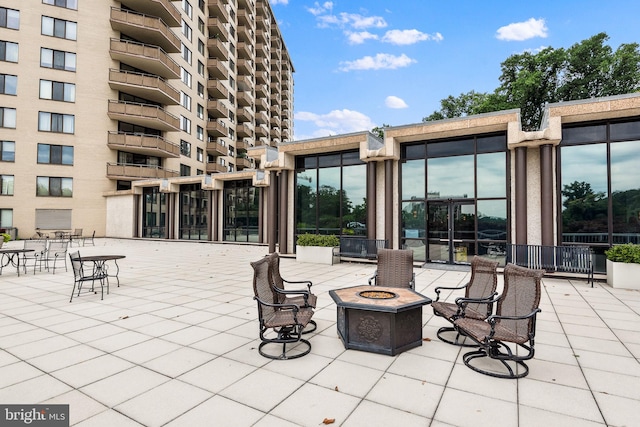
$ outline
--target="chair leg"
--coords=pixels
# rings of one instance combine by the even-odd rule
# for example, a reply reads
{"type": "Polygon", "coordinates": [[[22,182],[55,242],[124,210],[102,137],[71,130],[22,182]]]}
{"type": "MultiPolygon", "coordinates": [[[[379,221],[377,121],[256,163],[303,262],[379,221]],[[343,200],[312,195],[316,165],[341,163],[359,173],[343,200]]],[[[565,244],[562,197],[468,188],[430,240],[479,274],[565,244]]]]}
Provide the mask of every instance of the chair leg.
{"type": "Polygon", "coordinates": [[[466,336],[462,335],[456,328],[452,327],[440,327],[437,332],[437,337],[442,341],[449,344],[458,346],[463,347],[478,347],[478,344],[469,339],[470,343],[465,343],[466,336]],[[443,334],[448,334],[451,332],[455,332],[455,338],[452,339],[443,334]]]}
{"type": "Polygon", "coordinates": [[[469,352],[463,355],[463,361],[466,366],[473,370],[482,374],[498,378],[513,379],[523,378],[528,375],[529,369],[525,362],[516,358],[509,358],[501,357],[506,354],[499,351],[496,345],[490,344],[488,348],[484,347],[475,351],[469,352]],[[498,371],[491,371],[474,366],[472,360],[487,357],[497,361],[506,369],[506,373],[502,373],[498,371]],[[514,366],[510,365],[509,363],[513,364],[514,366]]]}

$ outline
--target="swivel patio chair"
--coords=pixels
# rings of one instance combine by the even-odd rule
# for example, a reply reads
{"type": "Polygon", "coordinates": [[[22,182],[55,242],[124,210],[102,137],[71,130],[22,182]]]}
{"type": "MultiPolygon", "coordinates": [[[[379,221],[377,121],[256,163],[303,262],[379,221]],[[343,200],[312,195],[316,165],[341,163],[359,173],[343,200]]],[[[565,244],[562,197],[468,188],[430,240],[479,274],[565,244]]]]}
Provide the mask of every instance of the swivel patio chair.
{"type": "Polygon", "coordinates": [[[497,300],[496,313],[485,320],[475,319],[464,316],[464,304],[462,316],[454,321],[454,325],[460,333],[468,337],[478,344],[479,349],[463,355],[463,363],[473,370],[486,375],[502,378],[522,378],[528,374],[529,369],[525,362],[534,357],[534,345],[536,317],[540,311],[539,306],[541,290],[541,281],[544,271],[540,270],[533,270],[511,264],[508,264],[504,272],[504,290],[497,300]],[[487,362],[475,363],[476,359],[485,357],[499,361],[495,368],[490,370],[490,366],[487,362]]]}
{"type": "MultiPolygon", "coordinates": [[[[307,280],[301,281],[293,281],[284,279],[281,275],[279,270],[280,262],[280,255],[276,252],[271,253],[267,258],[271,269],[273,285],[274,297],[275,301],[281,304],[294,304],[303,307],[307,307],[316,308],[317,296],[311,292],[312,282],[307,280]],[[289,290],[285,289],[285,284],[298,285],[306,285],[307,289],[289,290]]],[[[304,334],[316,331],[317,325],[314,320],[310,320],[309,327],[304,330],[304,334]]]]}
{"type": "Polygon", "coordinates": [[[415,289],[415,274],[413,271],[413,251],[408,249],[391,249],[379,248],[377,254],[378,254],[377,269],[372,277],[368,281],[369,285],[408,288],[415,289]]]}
{"type": "Polygon", "coordinates": [[[23,267],[26,275],[29,264],[32,264],[34,275],[37,267],[42,272],[42,265],[45,254],[46,253],[47,241],[46,239],[42,239],[38,240],[24,240],[24,249],[30,249],[34,251],[28,252],[23,253],[23,267]]]}
{"type": "Polygon", "coordinates": [[[259,353],[263,356],[271,359],[282,360],[298,358],[308,354],[312,348],[309,341],[302,338],[303,330],[311,320],[314,313],[312,307],[303,307],[293,304],[282,304],[277,302],[273,289],[272,274],[268,258],[266,257],[250,264],[254,270],[253,280],[254,298],[257,302],[259,326],[261,343],[258,348],[259,353]],[[270,351],[274,347],[279,350],[270,351]]]}
{"type": "MultiPolygon", "coordinates": [[[[465,316],[475,319],[484,320],[492,313],[493,305],[491,301],[496,295],[498,262],[475,256],[471,264],[471,277],[469,282],[462,286],[456,287],[447,287],[441,286],[434,288],[437,296],[431,305],[436,316],[442,317],[453,324],[454,320],[460,316],[463,301],[466,305],[465,316]],[[453,302],[445,302],[440,300],[442,290],[459,290],[464,288],[464,298],[458,298],[453,302]],[[468,302],[469,299],[478,300],[483,302],[468,302]]],[[[436,332],[439,339],[450,344],[462,346],[476,346],[465,342],[453,326],[446,326],[441,328],[436,332]],[[456,333],[454,338],[448,338],[452,331],[456,333]]]]}
{"type": "Polygon", "coordinates": [[[59,260],[64,263],[65,271],[68,271],[66,259],[67,250],[68,242],[64,241],[50,241],[45,253],[44,260],[45,264],[45,268],[49,271],[51,269],[53,270],[53,274],[55,274],[56,264],[59,260]]]}
{"type": "Polygon", "coordinates": [[[105,280],[106,282],[107,290],[107,294],[109,294],[109,283],[105,273],[101,271],[97,271],[93,266],[90,273],[85,272],[85,265],[82,260],[79,251],[69,254],[70,259],[74,274],[74,285],[70,300],[71,303],[77,286],[77,296],[80,296],[80,294],[83,283],[91,281],[91,287],[90,291],[96,294],[94,285],[97,280],[100,283],[101,289],[101,300],[103,300],[104,294],[105,280]]]}

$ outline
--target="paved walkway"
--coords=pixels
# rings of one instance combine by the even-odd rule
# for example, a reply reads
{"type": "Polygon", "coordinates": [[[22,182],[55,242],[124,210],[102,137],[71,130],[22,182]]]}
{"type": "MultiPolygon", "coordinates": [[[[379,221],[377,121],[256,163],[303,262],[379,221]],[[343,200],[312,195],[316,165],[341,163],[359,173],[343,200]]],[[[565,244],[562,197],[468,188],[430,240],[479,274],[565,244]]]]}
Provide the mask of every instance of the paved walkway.
{"type": "MultiPolygon", "coordinates": [[[[70,403],[72,426],[319,426],[328,418],[343,426],[632,426],[640,424],[640,292],[616,290],[599,283],[592,289],[582,280],[545,279],[536,339],[536,355],[528,377],[518,380],[494,379],[471,371],[461,362],[462,349],[438,341],[435,331],[444,324],[427,305],[423,311],[423,345],[394,357],[344,349],[336,333],[336,308],[327,291],[366,282],[376,265],[351,263],[329,266],[298,263],[293,259],[283,259],[281,269],[285,278],[309,278],[320,301],[315,315],[319,330],[311,335],[312,353],[298,360],[273,361],[260,357],[255,303],[252,299],[252,270],[248,263],[267,254],[267,247],[222,244],[96,239],[96,246],[80,248],[82,254],[124,254],[127,258],[120,262],[121,287],[112,286],[110,295],[83,294],[69,303],[74,274],[62,270],[17,276],[14,269],[5,268],[0,278],[0,404],[70,403]]],[[[468,280],[469,272],[415,268],[418,291],[433,298],[435,285],[458,285],[468,280]]],[[[8,242],[18,248],[22,242],[8,242]]]]}

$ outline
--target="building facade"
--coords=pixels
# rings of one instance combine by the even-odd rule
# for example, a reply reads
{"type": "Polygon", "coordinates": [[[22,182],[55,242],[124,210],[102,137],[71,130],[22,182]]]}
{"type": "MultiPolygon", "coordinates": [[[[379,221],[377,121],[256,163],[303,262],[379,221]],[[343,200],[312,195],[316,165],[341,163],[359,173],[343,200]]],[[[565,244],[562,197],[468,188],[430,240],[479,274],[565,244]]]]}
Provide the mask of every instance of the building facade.
{"type": "MultiPolygon", "coordinates": [[[[2,192],[0,199],[0,229],[7,229],[20,238],[29,238],[36,230],[49,231],[82,228],[99,236],[107,234],[107,194],[132,192],[137,180],[189,178],[200,180],[206,176],[256,169],[256,164],[246,151],[253,146],[274,145],[293,138],[293,66],[268,0],[133,0],[111,1],[61,0],[0,1],[0,176],[2,192]]],[[[200,240],[212,227],[202,220],[206,199],[202,189],[185,183],[180,230],[170,236],[200,240]]],[[[147,191],[149,202],[143,210],[149,219],[141,233],[144,237],[169,237],[158,223],[171,212],[157,211],[163,205],[153,202],[154,192],[147,191]]]]}

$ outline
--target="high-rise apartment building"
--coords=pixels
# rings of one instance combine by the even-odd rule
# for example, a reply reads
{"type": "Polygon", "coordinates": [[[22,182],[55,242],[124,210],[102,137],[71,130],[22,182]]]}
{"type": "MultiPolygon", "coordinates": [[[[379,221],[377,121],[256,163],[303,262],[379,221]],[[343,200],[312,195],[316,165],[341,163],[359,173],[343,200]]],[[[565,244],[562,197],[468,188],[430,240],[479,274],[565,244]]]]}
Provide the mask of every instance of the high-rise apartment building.
{"type": "Polygon", "coordinates": [[[249,147],[287,142],[293,138],[293,66],[268,0],[132,0],[112,1],[90,0],[0,0],[0,228],[18,229],[20,238],[29,238],[36,228],[47,230],[83,228],[104,236],[106,211],[105,195],[117,191],[132,190],[132,181],[235,172],[260,166],[246,154],[249,147]]]}

